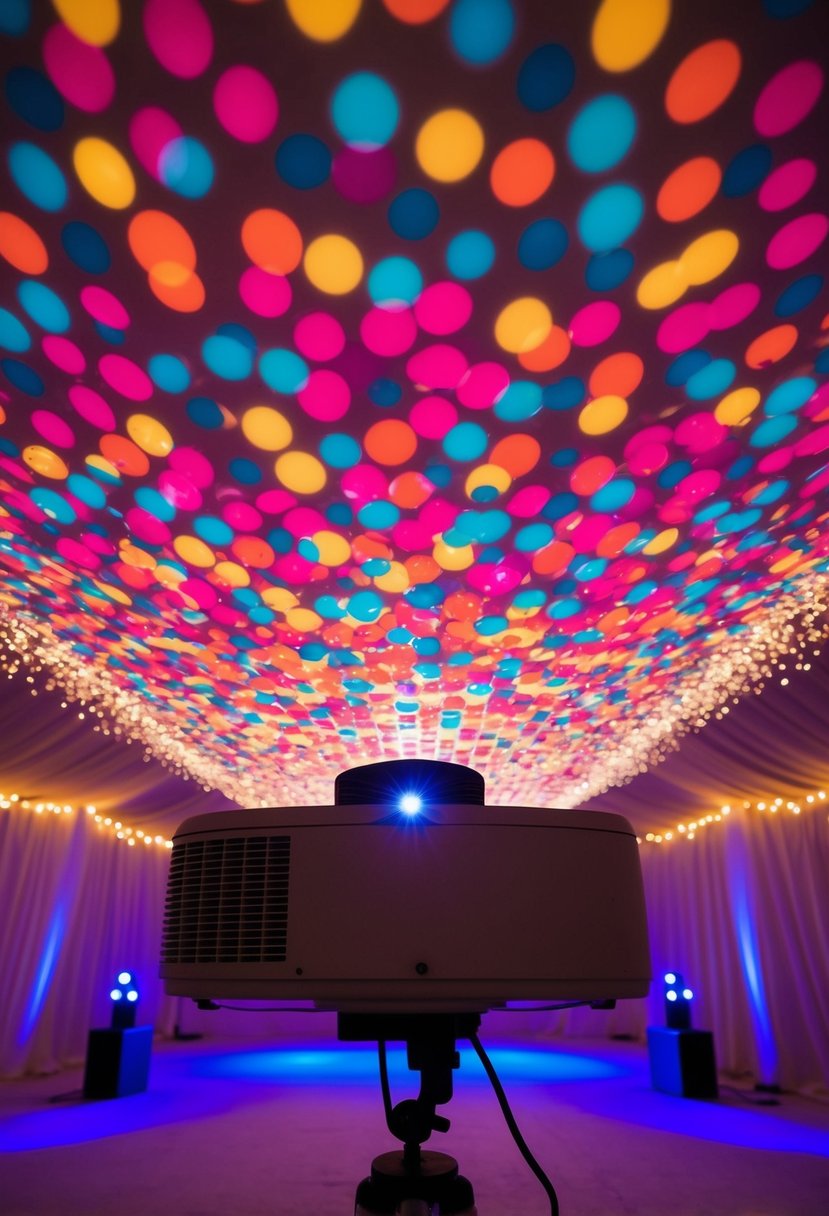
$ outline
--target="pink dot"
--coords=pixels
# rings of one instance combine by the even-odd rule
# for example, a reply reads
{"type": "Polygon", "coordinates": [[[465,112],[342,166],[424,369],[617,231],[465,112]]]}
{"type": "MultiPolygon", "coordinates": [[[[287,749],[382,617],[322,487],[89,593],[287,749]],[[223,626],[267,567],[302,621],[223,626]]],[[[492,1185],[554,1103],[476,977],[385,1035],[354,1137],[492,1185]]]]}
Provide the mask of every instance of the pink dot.
{"type": "Polygon", "coordinates": [[[433,535],[429,528],[420,520],[402,520],[392,529],[392,536],[395,546],[404,551],[410,553],[431,548],[433,543],[433,535]]]}
{"type": "Polygon", "coordinates": [[[510,383],[509,372],[501,365],[494,362],[482,362],[471,366],[461,380],[456,390],[456,396],[461,403],[468,408],[477,410],[490,408],[503,395],[510,383]]]}
{"type": "Polygon", "coordinates": [[[829,424],[816,428],[804,437],[795,445],[794,450],[796,456],[813,455],[826,451],[829,446],[829,424]]]}
{"type": "Polygon", "coordinates": [[[497,563],[474,566],[467,572],[467,582],[473,588],[489,595],[500,595],[514,590],[526,575],[530,564],[519,555],[510,554],[497,563]]]}
{"type": "Polygon", "coordinates": [[[115,546],[109,539],[94,532],[83,532],[81,538],[84,544],[95,553],[103,557],[113,557],[117,555],[117,550],[115,546]]]}
{"type": "Polygon", "coordinates": [[[220,76],[213,93],[214,109],[221,124],[230,135],[242,142],[255,143],[267,138],[275,127],[278,115],[278,106],[276,94],[270,82],[256,69],[241,64],[228,69],[220,76]]]}
{"type": "Polygon", "coordinates": [[[80,374],[86,368],[86,361],[82,351],[70,340],[58,335],[46,335],[42,340],[42,348],[45,355],[56,367],[70,375],[80,374]]]}
{"type": "Polygon", "coordinates": [[[594,551],[598,544],[613,524],[613,520],[610,516],[602,514],[594,514],[586,517],[572,529],[568,529],[566,533],[566,539],[573,547],[576,552],[582,554],[594,551]]]}
{"type": "Polygon", "coordinates": [[[105,354],[98,362],[99,372],[109,386],[131,401],[148,401],[153,395],[153,385],[148,375],[133,361],[123,356],[115,354],[105,354]]]}
{"type": "Polygon", "coordinates": [[[128,528],[136,537],[150,544],[159,545],[167,543],[171,537],[171,531],[164,522],[144,509],[136,507],[126,511],[125,521],[128,528]]]}
{"type": "Polygon", "coordinates": [[[180,593],[187,596],[196,603],[198,607],[207,612],[216,605],[218,597],[214,588],[204,580],[196,577],[191,577],[178,584],[177,589],[180,593]]]}
{"type": "Polygon", "coordinates": [[[74,433],[67,423],[58,415],[49,410],[34,410],[31,416],[31,423],[40,436],[50,443],[63,448],[71,448],[75,443],[75,437],[74,433]]]}
{"type": "Polygon", "coordinates": [[[676,428],[675,437],[678,444],[694,453],[706,452],[718,445],[728,435],[728,428],[719,423],[711,413],[695,413],[682,420],[676,428]]]}
{"type": "Polygon", "coordinates": [[[254,506],[242,500],[234,500],[224,505],[221,512],[222,517],[227,524],[234,529],[241,532],[255,532],[261,525],[263,521],[262,516],[254,506]]]}
{"type": "Polygon", "coordinates": [[[103,110],[110,104],[115,92],[115,74],[105,54],[100,48],[86,43],[75,37],[64,24],[52,26],[43,40],[43,58],[48,73],[57,90],[76,108],[89,113],[97,113],[103,110]]]}
{"type": "Polygon", "coordinates": [[[361,338],[366,348],[376,354],[387,357],[401,354],[410,349],[417,335],[417,327],[411,310],[407,308],[394,309],[383,309],[374,307],[363,317],[360,327],[361,338]]]}
{"type": "Polygon", "coordinates": [[[782,69],[771,79],[760,93],[754,111],[754,122],[756,130],[763,136],[777,136],[790,130],[803,120],[813,107],[821,93],[823,85],[823,72],[817,63],[807,60],[802,60],[791,64],[782,69]]]}
{"type": "Polygon", "coordinates": [[[311,583],[315,567],[313,563],[306,560],[297,553],[290,553],[278,557],[272,567],[273,572],[279,579],[296,586],[311,583]]]}
{"type": "Polygon", "coordinates": [[[172,505],[179,509],[190,510],[196,510],[202,505],[202,495],[192,479],[181,472],[174,470],[165,470],[158,477],[158,489],[162,496],[172,505]]]}
{"type": "Polygon", "coordinates": [[[444,335],[456,332],[468,322],[472,313],[472,299],[468,290],[459,284],[448,280],[430,285],[421,293],[414,306],[415,315],[418,325],[427,332],[434,335],[444,335]]]}
{"type": "Polygon", "coordinates": [[[459,512],[459,507],[446,499],[440,498],[434,498],[422,508],[420,514],[420,520],[429,530],[431,536],[443,532],[452,526],[459,512]]]}
{"type": "Polygon", "coordinates": [[[183,131],[179,124],[169,113],[158,107],[146,107],[136,112],[129,124],[129,138],[136,156],[146,171],[160,182],[160,165],[164,151],[174,141],[183,137],[183,131]]]}
{"type": "Polygon", "coordinates": [[[328,524],[323,514],[311,507],[298,507],[287,512],[283,519],[283,526],[292,536],[300,538],[313,536],[314,533],[328,528],[328,524]]]}
{"type": "Polygon", "coordinates": [[[810,213],[791,221],[782,227],[770,241],[766,253],[768,265],[775,269],[787,269],[805,260],[821,245],[829,230],[829,219],[821,213],[810,213]]]}
{"type": "Polygon", "coordinates": [[[339,194],[351,201],[364,204],[376,201],[386,196],[393,188],[396,178],[396,164],[393,152],[385,147],[367,151],[348,146],[341,149],[335,157],[332,166],[332,181],[339,194]]]}
{"type": "Polygon", "coordinates": [[[147,0],[143,12],[143,21],[146,40],[151,50],[161,65],[173,75],[186,79],[191,79],[201,74],[212,60],[214,38],[210,21],[198,0],[147,0]]]}
{"type": "Polygon", "coordinates": [[[755,283],[740,283],[727,288],[716,297],[708,307],[708,325],[711,330],[718,331],[733,327],[747,318],[757,307],[761,298],[760,288],[755,283]]]}
{"type": "Polygon", "coordinates": [[[108,432],[115,431],[116,421],[114,413],[108,402],[96,391],[86,386],[80,385],[73,385],[68,391],[69,400],[80,417],[93,426],[108,432]]]}
{"type": "Polygon", "coordinates": [[[715,469],[701,469],[690,473],[677,484],[677,491],[680,497],[691,502],[697,502],[716,492],[721,482],[721,476],[715,469]]]}
{"type": "Polygon", "coordinates": [[[629,471],[637,476],[649,476],[661,470],[669,460],[669,450],[665,443],[651,440],[636,447],[627,460],[629,471]]]}
{"type": "Polygon", "coordinates": [[[703,340],[709,332],[709,306],[701,302],[695,302],[678,307],[662,321],[657,332],[657,344],[660,350],[673,354],[688,350],[703,340]]]}
{"type": "Polygon", "coordinates": [[[441,397],[431,395],[421,398],[412,408],[408,417],[409,423],[419,436],[430,439],[441,439],[456,425],[458,418],[458,411],[452,403],[441,397]]]}
{"type": "Polygon", "coordinates": [[[384,474],[373,465],[359,464],[350,469],[346,470],[341,479],[341,486],[345,497],[358,506],[377,499],[386,497],[388,489],[388,481],[384,474]]]}
{"type": "Polygon", "coordinates": [[[626,444],[624,450],[625,459],[629,459],[641,446],[652,442],[669,443],[673,438],[673,432],[671,428],[664,425],[656,425],[644,428],[631,437],[626,444]]]}
{"type": "Polygon", "coordinates": [[[58,554],[67,561],[84,569],[95,570],[99,568],[101,564],[100,558],[85,545],[71,537],[63,536],[57,540],[55,547],[58,554]]]}
{"type": "Polygon", "coordinates": [[[290,307],[292,300],[292,292],[289,281],[282,276],[269,273],[255,265],[245,270],[239,280],[239,293],[242,300],[252,313],[266,317],[275,317],[283,315],[290,307]]]}
{"type": "Polygon", "coordinates": [[[265,514],[276,515],[281,514],[296,504],[296,497],[285,490],[268,490],[259,495],[256,499],[256,508],[265,514]]]}
{"type": "Polygon", "coordinates": [[[214,479],[214,472],[212,464],[204,454],[192,448],[184,447],[176,447],[169,455],[167,459],[170,468],[186,477],[196,486],[203,488],[210,486],[214,479]]]}
{"type": "Polygon", "coordinates": [[[538,485],[523,487],[512,497],[506,507],[509,514],[521,518],[530,518],[538,514],[548,502],[551,496],[551,491],[546,487],[538,485]]]}
{"type": "Polygon", "coordinates": [[[568,332],[574,345],[584,347],[592,347],[605,341],[614,333],[621,319],[621,312],[618,306],[611,301],[596,301],[579,310],[571,320],[568,332]]]}
{"type": "Polygon", "coordinates": [[[805,158],[799,158],[788,162],[780,166],[771,173],[761,186],[758,196],[758,201],[761,207],[768,211],[776,211],[784,209],[799,201],[811,188],[817,176],[817,167],[813,161],[805,158]]]}
{"type": "Polygon", "coordinates": [[[462,352],[453,346],[444,344],[436,344],[425,348],[410,358],[407,363],[407,372],[413,384],[433,389],[455,389],[465,374],[468,364],[462,352]]]}
{"type": "Polygon", "coordinates": [[[80,296],[81,302],[86,311],[97,321],[104,325],[117,330],[126,329],[130,323],[129,313],[119,299],[106,289],[95,285],[88,285],[81,290],[80,296]]]}
{"type": "Polygon", "coordinates": [[[297,394],[299,403],[308,415],[320,421],[334,421],[343,417],[348,411],[351,401],[351,392],[345,379],[336,372],[326,369],[316,369],[311,372],[305,385],[297,394]]]}
{"type": "Polygon", "coordinates": [[[324,362],[334,358],[341,353],[345,345],[345,337],[343,329],[339,322],[331,315],[323,312],[316,312],[307,315],[299,320],[294,329],[294,342],[298,350],[308,359],[324,362]]]}

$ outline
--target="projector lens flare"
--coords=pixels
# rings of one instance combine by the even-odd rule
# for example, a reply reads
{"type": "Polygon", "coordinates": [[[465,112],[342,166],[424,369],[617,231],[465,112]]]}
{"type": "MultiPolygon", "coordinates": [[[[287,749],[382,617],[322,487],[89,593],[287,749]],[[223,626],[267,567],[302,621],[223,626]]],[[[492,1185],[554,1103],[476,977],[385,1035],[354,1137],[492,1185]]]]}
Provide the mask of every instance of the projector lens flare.
{"type": "Polygon", "coordinates": [[[400,810],[407,815],[415,815],[421,810],[422,804],[422,800],[418,795],[411,793],[407,793],[402,796],[399,803],[400,810]]]}

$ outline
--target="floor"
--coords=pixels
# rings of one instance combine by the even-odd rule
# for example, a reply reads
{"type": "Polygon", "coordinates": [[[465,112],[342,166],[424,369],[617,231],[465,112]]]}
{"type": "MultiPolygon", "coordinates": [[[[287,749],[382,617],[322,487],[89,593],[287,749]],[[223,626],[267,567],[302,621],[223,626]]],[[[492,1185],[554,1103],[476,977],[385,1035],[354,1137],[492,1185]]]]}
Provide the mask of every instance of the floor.
{"type": "MultiPolygon", "coordinates": [[[[374,1052],[370,1047],[321,1042],[267,1045],[208,1040],[156,1043],[148,1092],[122,1099],[84,1103],[79,1098],[80,1070],[0,1084],[0,1210],[6,1216],[282,1216],[352,1216],[356,1183],[366,1174],[373,1156],[396,1146],[385,1127],[374,1052]]],[[[684,1216],[825,1216],[829,1211],[829,1104],[785,1094],[778,1105],[758,1105],[754,1091],[723,1091],[718,1102],[701,1102],[660,1094],[651,1088],[645,1048],[625,1041],[488,1044],[526,1141],[557,1187],[563,1216],[608,1216],[612,1213],[684,1216]]],[[[518,1154],[478,1060],[465,1048],[451,1106],[452,1129],[428,1145],[452,1153],[474,1184],[479,1216],[541,1216],[550,1209],[543,1191],[518,1154]]],[[[394,1101],[416,1094],[416,1078],[406,1071],[403,1049],[391,1048],[390,1059],[394,1101]]]]}

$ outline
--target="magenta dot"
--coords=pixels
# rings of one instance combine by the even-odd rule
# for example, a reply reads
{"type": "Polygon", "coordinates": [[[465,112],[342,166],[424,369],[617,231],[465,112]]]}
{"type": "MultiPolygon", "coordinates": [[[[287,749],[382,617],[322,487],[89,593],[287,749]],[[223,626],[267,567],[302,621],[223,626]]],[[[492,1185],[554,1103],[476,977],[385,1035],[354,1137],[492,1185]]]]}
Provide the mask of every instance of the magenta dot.
{"type": "Polygon", "coordinates": [[[333,316],[324,312],[316,312],[307,315],[299,320],[294,329],[294,342],[298,350],[307,358],[315,361],[324,362],[334,358],[341,353],[345,345],[345,336],[342,326],[333,316]]]}
{"type": "Polygon", "coordinates": [[[770,267],[777,269],[787,269],[805,260],[821,245],[829,230],[829,220],[823,213],[810,213],[790,221],[777,232],[769,243],[766,253],[766,259],[770,267]]]}
{"type": "Polygon", "coordinates": [[[214,588],[206,580],[195,577],[189,577],[176,586],[179,593],[187,596],[196,603],[198,607],[207,612],[216,605],[218,597],[214,588]]]}
{"type": "Polygon", "coordinates": [[[763,136],[777,136],[790,130],[803,120],[813,107],[821,93],[823,85],[823,73],[817,62],[802,60],[784,67],[772,78],[762,90],[755,106],[754,115],[755,128],[763,136]]]}
{"type": "Polygon", "coordinates": [[[106,326],[119,330],[126,329],[130,323],[130,316],[125,307],[117,297],[104,288],[94,285],[88,285],[81,290],[80,296],[81,302],[86,311],[97,321],[106,326]]]}
{"type": "Polygon", "coordinates": [[[384,474],[373,465],[359,464],[350,469],[346,470],[341,479],[341,487],[346,498],[358,506],[377,499],[386,497],[388,488],[388,481],[384,474]]]}
{"type": "Polygon", "coordinates": [[[808,418],[815,418],[829,408],[829,380],[820,385],[812,395],[803,409],[803,415],[808,418]]]}
{"type": "Polygon", "coordinates": [[[669,443],[673,438],[673,432],[671,428],[664,425],[656,425],[644,428],[629,439],[624,448],[624,454],[627,460],[639,447],[652,442],[669,443]]]}
{"type": "Polygon", "coordinates": [[[656,338],[659,349],[667,353],[674,354],[687,350],[705,339],[709,331],[709,306],[701,301],[684,305],[676,309],[663,320],[659,327],[656,338]]]}
{"type": "Polygon", "coordinates": [[[56,367],[70,375],[80,374],[86,368],[86,361],[82,351],[75,343],[59,335],[46,335],[42,340],[42,348],[45,355],[56,367]]]}
{"type": "Polygon", "coordinates": [[[421,398],[412,408],[408,417],[409,424],[419,436],[430,439],[442,439],[458,422],[458,411],[452,403],[441,397],[431,395],[421,398]]]}
{"type": "Polygon", "coordinates": [[[31,423],[40,436],[50,443],[63,448],[72,448],[76,442],[74,433],[67,423],[58,415],[49,410],[34,410],[31,416],[31,423]]]}
{"type": "Polygon", "coordinates": [[[274,563],[272,569],[277,578],[296,586],[304,585],[310,583],[313,577],[315,565],[297,553],[292,553],[279,556],[274,563]]]}
{"type": "Polygon", "coordinates": [[[100,558],[86,545],[70,537],[61,537],[56,543],[55,548],[58,554],[67,561],[84,569],[97,570],[101,564],[100,558]]]}
{"type": "Polygon", "coordinates": [[[760,288],[755,283],[740,283],[727,288],[716,297],[708,307],[708,324],[710,329],[717,331],[724,330],[740,323],[748,317],[757,307],[761,298],[760,288]]]}
{"type": "Polygon", "coordinates": [[[281,514],[296,504],[295,496],[284,490],[275,489],[262,492],[256,499],[256,508],[265,514],[276,515],[281,514]]]}
{"type": "Polygon", "coordinates": [[[431,536],[445,531],[452,526],[459,512],[459,507],[446,499],[434,498],[420,510],[420,520],[429,530],[431,536]]]}
{"type": "Polygon", "coordinates": [[[433,389],[455,389],[462,379],[468,367],[467,360],[461,351],[451,345],[438,344],[427,347],[410,358],[407,363],[407,373],[413,384],[433,389]]]}
{"type": "Polygon", "coordinates": [[[125,521],[128,528],[139,539],[154,545],[161,545],[167,543],[171,538],[171,531],[164,522],[141,507],[133,507],[126,512],[125,521]]]}
{"type": "Polygon", "coordinates": [[[491,408],[507,389],[510,383],[509,373],[502,365],[494,362],[483,362],[472,365],[462,378],[456,389],[456,396],[461,403],[468,408],[478,410],[491,408]]]}
{"type": "Polygon", "coordinates": [[[665,443],[659,441],[651,440],[637,446],[633,452],[628,456],[627,461],[630,472],[637,476],[649,476],[661,470],[669,460],[669,450],[665,443]]]}
{"type": "Polygon", "coordinates": [[[784,209],[799,201],[811,188],[817,177],[817,167],[811,159],[798,158],[780,166],[772,172],[761,186],[758,196],[758,201],[761,207],[768,211],[776,211],[784,209]]]}
{"type": "Polygon", "coordinates": [[[202,505],[202,496],[199,490],[192,480],[182,472],[171,470],[165,470],[158,477],[158,489],[161,494],[169,503],[177,508],[187,510],[196,510],[202,505]]]}
{"type": "Polygon", "coordinates": [[[829,423],[815,429],[798,441],[794,448],[795,455],[800,456],[817,454],[827,450],[829,446],[829,423]]]}
{"type": "Polygon", "coordinates": [[[346,380],[336,372],[326,369],[316,369],[311,372],[305,385],[297,394],[300,405],[310,417],[323,421],[334,421],[340,419],[347,413],[351,403],[351,392],[346,380]]]}
{"type": "Polygon", "coordinates": [[[323,514],[311,507],[298,507],[287,512],[283,519],[283,525],[290,534],[296,537],[311,537],[317,532],[328,528],[328,524],[323,514]]]}
{"type": "Polygon", "coordinates": [[[81,537],[84,544],[96,554],[103,557],[113,557],[117,555],[117,550],[115,546],[109,539],[94,532],[84,532],[81,537]]]}
{"type": "Polygon", "coordinates": [[[455,332],[464,326],[472,315],[472,298],[468,290],[459,284],[451,281],[445,281],[430,285],[421,293],[414,306],[415,315],[418,325],[428,333],[435,335],[444,335],[455,332]]]}
{"type": "Polygon", "coordinates": [[[578,311],[571,320],[568,332],[574,345],[582,347],[592,347],[605,341],[617,330],[621,317],[621,310],[614,302],[604,300],[591,303],[578,311]]]}
{"type": "Polygon", "coordinates": [[[678,444],[692,452],[699,453],[705,452],[717,446],[728,435],[728,428],[719,423],[712,414],[699,412],[691,415],[683,419],[676,428],[675,437],[678,444]]]}
{"type": "Polygon", "coordinates": [[[114,431],[116,426],[115,414],[107,401],[96,391],[86,386],[80,385],[73,385],[68,391],[68,397],[73,407],[80,417],[93,426],[101,430],[109,432],[114,431]]]}
{"type": "Polygon", "coordinates": [[[110,104],[115,92],[115,75],[106,55],[100,48],[86,43],[75,37],[64,24],[52,26],[45,36],[43,43],[43,58],[48,73],[57,90],[76,108],[88,113],[97,113],[103,110],[110,104]]]}
{"type": "Polygon", "coordinates": [[[387,357],[401,354],[410,349],[417,335],[417,327],[411,310],[407,308],[393,309],[383,309],[374,307],[363,317],[360,327],[361,338],[366,348],[376,354],[387,357]]]}
{"type": "Polygon", "coordinates": [[[239,281],[239,293],[242,300],[252,313],[266,317],[275,317],[283,315],[290,307],[292,300],[292,291],[289,281],[282,276],[269,273],[257,266],[253,266],[244,271],[239,281]]]}
{"type": "Polygon", "coordinates": [[[396,546],[406,552],[414,552],[431,548],[433,541],[433,535],[428,527],[420,520],[403,520],[392,529],[392,536],[396,546]]]}
{"type": "Polygon", "coordinates": [[[200,488],[205,488],[211,485],[214,479],[214,472],[212,464],[204,454],[195,449],[186,447],[176,447],[167,458],[168,464],[172,470],[186,477],[196,486],[200,488]]]}
{"type": "Polygon", "coordinates": [[[523,488],[514,495],[506,505],[506,509],[509,514],[521,518],[530,518],[541,512],[551,497],[551,491],[546,487],[538,485],[531,485],[523,488]]]}
{"type": "Polygon", "coordinates": [[[690,502],[697,502],[716,492],[721,482],[721,476],[715,469],[701,469],[690,473],[677,484],[677,491],[680,497],[690,502]]]}
{"type": "Polygon", "coordinates": [[[263,518],[259,511],[251,504],[241,500],[234,500],[224,505],[221,512],[223,520],[236,531],[243,532],[255,532],[262,524],[263,518]]]}
{"type": "Polygon", "coordinates": [[[168,145],[183,136],[183,131],[179,124],[169,113],[158,107],[146,107],[136,112],[129,124],[129,137],[134,153],[145,170],[160,182],[160,166],[163,154],[168,145]]]}
{"type": "Polygon", "coordinates": [[[467,573],[467,582],[472,588],[490,595],[499,595],[512,591],[521,583],[527,572],[529,563],[515,554],[510,554],[498,562],[490,565],[482,564],[472,567],[467,573]]]}
{"type": "Polygon", "coordinates": [[[396,178],[396,162],[392,150],[385,147],[367,151],[348,146],[341,149],[335,157],[332,166],[332,181],[339,194],[350,201],[364,204],[376,201],[386,196],[394,186],[396,178]]]}
{"type": "Polygon", "coordinates": [[[173,75],[186,79],[191,79],[201,74],[212,60],[214,38],[210,21],[198,0],[147,0],[143,10],[143,21],[146,40],[152,52],[163,67],[173,75]]]}
{"type": "Polygon", "coordinates": [[[99,359],[98,366],[99,372],[108,385],[123,396],[133,401],[147,401],[153,394],[153,385],[148,375],[135,363],[124,356],[113,354],[106,354],[99,359]]]}
{"type": "Polygon", "coordinates": [[[567,530],[566,539],[573,547],[576,552],[582,554],[594,551],[599,543],[606,533],[613,525],[613,521],[610,516],[602,514],[595,514],[584,518],[572,528],[567,530]]]}
{"type": "Polygon", "coordinates": [[[214,108],[219,121],[228,133],[241,142],[252,143],[258,142],[268,137],[276,125],[278,114],[278,105],[275,91],[269,81],[256,69],[241,64],[228,69],[220,76],[213,93],[214,108]]]}

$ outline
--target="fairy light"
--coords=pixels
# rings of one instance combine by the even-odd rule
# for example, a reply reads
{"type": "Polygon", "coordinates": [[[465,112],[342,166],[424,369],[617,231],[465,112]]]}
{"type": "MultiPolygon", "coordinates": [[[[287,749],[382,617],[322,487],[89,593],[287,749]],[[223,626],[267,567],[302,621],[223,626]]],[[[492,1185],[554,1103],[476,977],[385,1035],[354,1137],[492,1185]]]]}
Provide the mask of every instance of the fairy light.
{"type": "Polygon", "coordinates": [[[127,845],[134,845],[136,837],[142,839],[145,844],[163,848],[167,850],[172,849],[174,842],[160,834],[152,835],[139,829],[135,829],[100,813],[94,804],[86,804],[81,807],[67,803],[48,801],[34,801],[17,792],[6,793],[0,791],[0,810],[20,810],[29,811],[38,815],[70,816],[85,813],[94,823],[98,832],[118,840],[126,840],[127,845]]]}
{"type": "MultiPolygon", "coordinates": [[[[768,796],[757,800],[746,799],[742,801],[741,808],[743,812],[751,812],[776,814],[785,810],[794,816],[800,816],[804,810],[815,809],[828,798],[824,789],[817,789],[807,794],[786,800],[780,794],[772,799],[768,796]]],[[[648,832],[644,837],[644,842],[649,844],[668,842],[675,839],[693,840],[698,831],[710,824],[725,822],[731,816],[733,809],[731,804],[722,804],[717,812],[712,812],[699,816],[697,820],[675,824],[674,829],[660,832],[648,832]]],[[[643,839],[637,836],[637,842],[641,844],[643,839]]]]}

